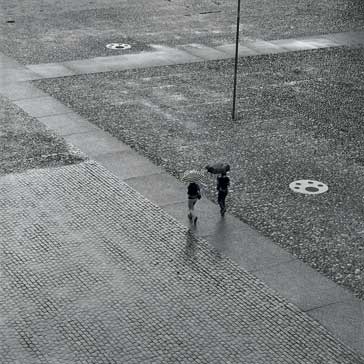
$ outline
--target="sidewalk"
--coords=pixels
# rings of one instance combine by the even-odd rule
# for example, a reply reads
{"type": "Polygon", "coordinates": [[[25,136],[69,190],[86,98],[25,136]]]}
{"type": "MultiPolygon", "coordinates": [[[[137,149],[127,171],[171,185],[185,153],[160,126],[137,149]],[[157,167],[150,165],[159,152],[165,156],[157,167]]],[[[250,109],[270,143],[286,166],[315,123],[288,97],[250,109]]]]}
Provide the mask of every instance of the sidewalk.
{"type": "Polygon", "coordinates": [[[0,219],[0,240],[3,248],[2,265],[1,335],[2,363],[9,363],[273,363],[329,363],[352,364],[364,362],[309,316],[279,296],[251,274],[220,254],[161,209],[95,162],[87,162],[82,164],[52,169],[34,170],[19,175],[10,175],[0,178],[0,189],[2,213],[0,219]]]}

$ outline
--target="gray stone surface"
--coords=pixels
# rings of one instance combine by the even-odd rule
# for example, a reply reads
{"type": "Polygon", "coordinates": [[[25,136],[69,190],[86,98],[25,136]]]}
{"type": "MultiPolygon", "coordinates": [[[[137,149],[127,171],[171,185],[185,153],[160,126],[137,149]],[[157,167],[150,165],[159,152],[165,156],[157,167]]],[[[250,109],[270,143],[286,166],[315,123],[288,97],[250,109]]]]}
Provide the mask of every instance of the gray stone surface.
{"type": "Polygon", "coordinates": [[[296,39],[278,39],[280,40],[275,40],[271,42],[275,45],[288,50],[289,51],[310,50],[319,48],[316,44],[312,44],[308,41],[301,39],[300,40],[296,39]]]}
{"type": "Polygon", "coordinates": [[[86,133],[78,134],[74,134],[65,136],[65,140],[71,144],[76,146],[91,157],[94,158],[110,153],[122,151],[127,151],[131,149],[129,147],[121,143],[115,138],[111,136],[111,135],[100,130],[90,131],[86,133]]]}
{"type": "Polygon", "coordinates": [[[0,86],[6,85],[10,83],[22,81],[35,80],[41,78],[40,76],[29,70],[21,68],[22,69],[16,68],[11,68],[13,67],[9,68],[0,68],[0,86]]]}
{"type": "Polygon", "coordinates": [[[253,42],[246,42],[245,41],[244,46],[249,48],[255,51],[260,54],[268,54],[283,53],[288,51],[284,48],[279,46],[273,42],[269,42],[261,40],[257,40],[253,42]]]}
{"type": "Polygon", "coordinates": [[[331,47],[335,47],[343,45],[349,45],[349,43],[343,44],[341,44],[341,43],[329,38],[330,35],[326,35],[328,36],[318,37],[309,37],[299,40],[304,40],[302,41],[307,42],[319,48],[331,47]]]}
{"type": "Polygon", "coordinates": [[[15,100],[28,99],[39,97],[45,97],[48,95],[43,92],[29,83],[25,82],[16,82],[18,83],[13,83],[5,85],[0,86],[0,93],[2,94],[11,100],[15,100]]]}
{"type": "Polygon", "coordinates": [[[203,238],[209,242],[216,250],[225,255],[228,256],[240,266],[249,271],[262,270],[268,269],[272,265],[289,262],[295,259],[292,256],[277,246],[271,241],[265,238],[245,224],[228,213],[222,218],[219,211],[219,207],[211,202],[203,198],[195,205],[195,212],[198,217],[198,222],[195,226],[190,224],[187,214],[187,202],[173,204],[162,206],[163,209],[183,224],[190,227],[196,236],[203,238]]]}
{"type": "Polygon", "coordinates": [[[57,77],[61,77],[65,76],[74,75],[75,73],[70,70],[63,65],[59,63],[46,63],[48,64],[43,64],[29,65],[28,64],[26,68],[45,78],[57,77]]]}
{"type": "Polygon", "coordinates": [[[142,156],[134,151],[126,151],[110,153],[111,154],[103,154],[95,158],[98,162],[121,179],[126,179],[150,175],[163,171],[159,168],[142,156]]]}
{"type": "Polygon", "coordinates": [[[327,38],[332,40],[343,45],[345,45],[353,47],[360,47],[364,46],[364,31],[357,31],[359,32],[354,32],[338,33],[330,34],[326,36],[327,38]]]}
{"type": "MultiPolygon", "coordinates": [[[[199,222],[195,227],[191,227],[197,236],[202,237],[214,233],[216,229],[216,225],[221,219],[219,208],[217,205],[208,200],[203,196],[201,200],[196,203],[195,208],[195,212],[198,217],[199,222]]],[[[188,226],[190,225],[187,215],[188,210],[187,205],[187,200],[179,203],[169,204],[161,207],[168,213],[175,218],[182,224],[188,226]]],[[[236,219],[229,215],[225,217],[229,222],[232,218],[231,222],[236,222],[236,219]]],[[[186,191],[186,185],[181,187],[182,191],[186,191]]]]}
{"type": "Polygon", "coordinates": [[[78,74],[89,73],[105,72],[109,70],[108,67],[103,64],[97,63],[96,58],[93,58],[89,59],[79,60],[63,62],[62,65],[66,68],[78,74]]]}
{"type": "Polygon", "coordinates": [[[55,115],[62,114],[69,112],[70,110],[60,102],[51,97],[48,96],[44,97],[38,97],[30,99],[25,99],[15,100],[14,103],[21,108],[31,116],[35,117],[39,117],[55,115]]]}
{"type": "MultiPolygon", "coordinates": [[[[273,242],[247,225],[236,221],[231,221],[228,219],[221,219],[216,223],[214,231],[210,234],[204,237],[210,244],[223,253],[230,256],[234,256],[234,260],[238,261],[241,267],[249,271],[255,271],[257,270],[268,271],[270,266],[281,263],[284,264],[292,260],[292,256],[277,245],[271,243],[273,242]]],[[[268,284],[270,284],[270,279],[267,279],[268,284]]]]}
{"type": "Polygon", "coordinates": [[[272,289],[276,289],[282,295],[287,298],[301,309],[306,311],[321,307],[353,298],[350,292],[338,286],[330,280],[316,272],[305,264],[298,260],[293,261],[275,265],[259,270],[253,271],[253,274],[263,281],[267,283],[272,289]]]}
{"type": "Polygon", "coordinates": [[[103,66],[110,70],[121,70],[137,68],[141,68],[173,64],[166,56],[165,52],[144,52],[142,53],[129,55],[125,55],[117,57],[101,57],[95,58],[95,62],[101,67],[103,66]]]}
{"type": "Polygon", "coordinates": [[[179,49],[163,47],[159,47],[162,51],[161,56],[163,60],[164,56],[170,63],[168,64],[181,64],[188,63],[199,62],[203,61],[202,57],[197,56],[190,54],[189,53],[179,49]]]}
{"type": "Polygon", "coordinates": [[[131,178],[127,180],[128,185],[132,187],[144,196],[159,206],[161,206],[186,201],[187,204],[187,187],[182,183],[178,181],[172,176],[166,173],[157,173],[153,175],[131,178]]]}
{"type": "Polygon", "coordinates": [[[1,361],[5,364],[72,363],[188,363],[315,364],[362,364],[364,361],[307,315],[269,289],[256,278],[238,267],[228,259],[211,250],[206,242],[195,238],[192,233],[167,214],[97,164],[85,163],[80,165],[48,170],[34,170],[21,175],[11,175],[0,178],[0,240],[2,248],[2,297],[0,304],[1,361]]]}
{"type": "MultiPolygon", "coordinates": [[[[70,112],[63,114],[41,117],[37,119],[48,127],[63,136],[66,136],[74,134],[95,132],[99,132],[99,128],[98,128],[93,124],[88,122],[78,115],[70,111],[70,112]]],[[[79,139],[78,140],[82,139],[82,135],[75,138],[79,139]]]]}
{"type": "Polygon", "coordinates": [[[104,72],[112,70],[119,70],[150,67],[166,65],[180,64],[203,61],[203,59],[188,53],[181,50],[165,47],[153,46],[160,51],[155,52],[144,52],[136,54],[125,55],[112,57],[98,57],[90,59],[64,62],[63,65],[74,72],[81,73],[91,73],[104,72]]]}
{"type": "Polygon", "coordinates": [[[208,60],[225,59],[230,57],[230,55],[226,53],[222,52],[219,51],[214,48],[206,46],[202,44],[193,43],[191,44],[185,44],[178,47],[189,53],[198,57],[208,60]]]}
{"type": "Polygon", "coordinates": [[[343,342],[352,347],[364,356],[364,304],[363,302],[353,298],[353,299],[333,304],[320,308],[314,309],[308,312],[308,314],[330,330],[330,331],[340,333],[340,338],[343,342]]]}
{"type": "MultiPolygon", "coordinates": [[[[240,57],[249,56],[253,56],[258,54],[260,53],[251,48],[244,46],[244,44],[239,44],[238,54],[240,57]]],[[[227,44],[225,45],[218,46],[215,48],[219,51],[226,53],[232,57],[236,56],[235,55],[235,44],[227,44]]]]}

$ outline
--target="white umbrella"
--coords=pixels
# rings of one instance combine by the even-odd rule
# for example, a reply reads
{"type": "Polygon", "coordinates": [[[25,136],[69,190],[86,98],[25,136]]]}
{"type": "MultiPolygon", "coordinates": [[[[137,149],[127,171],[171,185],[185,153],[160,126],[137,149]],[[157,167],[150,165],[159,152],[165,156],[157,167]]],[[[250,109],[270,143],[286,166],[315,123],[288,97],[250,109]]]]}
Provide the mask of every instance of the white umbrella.
{"type": "Polygon", "coordinates": [[[204,181],[205,177],[204,173],[198,170],[190,170],[183,173],[181,180],[184,182],[189,183],[193,182],[201,184],[203,184],[203,179],[204,181]]]}

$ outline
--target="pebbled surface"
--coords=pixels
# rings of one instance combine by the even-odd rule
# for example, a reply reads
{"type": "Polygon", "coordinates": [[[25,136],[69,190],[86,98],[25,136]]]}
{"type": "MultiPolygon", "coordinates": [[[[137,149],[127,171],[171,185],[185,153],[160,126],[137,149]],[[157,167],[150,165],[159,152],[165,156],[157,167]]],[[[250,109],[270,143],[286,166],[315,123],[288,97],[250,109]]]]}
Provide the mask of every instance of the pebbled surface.
{"type": "MultiPolygon", "coordinates": [[[[178,45],[190,43],[199,43],[213,46],[235,42],[237,0],[137,0],[125,0],[121,1],[109,0],[83,0],[75,1],[67,0],[60,3],[54,0],[33,0],[23,1],[3,0],[0,10],[3,14],[0,23],[0,51],[26,64],[57,62],[102,56],[138,52],[148,48],[148,44],[178,45]],[[112,42],[122,42],[131,43],[133,48],[127,51],[111,51],[106,49],[105,45],[112,42]],[[15,23],[6,23],[12,19],[15,23]]],[[[241,0],[240,35],[241,39],[270,39],[293,38],[300,36],[362,30],[364,25],[364,15],[363,2],[359,0],[306,0],[293,3],[289,0],[241,0]]]]}
{"type": "Polygon", "coordinates": [[[0,242],[1,246],[0,359],[3,364],[74,363],[166,363],[337,364],[363,364],[364,361],[335,339],[322,327],[291,304],[280,298],[257,279],[239,268],[228,259],[217,254],[202,240],[196,239],[190,231],[178,224],[175,220],[95,163],[83,163],[76,165],[52,169],[36,170],[0,178],[0,242]]]}
{"type": "Polygon", "coordinates": [[[51,131],[46,129],[42,123],[31,117],[18,107],[10,102],[7,98],[0,96],[0,175],[17,172],[21,172],[33,168],[40,168],[60,166],[70,164],[77,163],[84,160],[86,156],[68,144],[61,138],[51,131]]]}

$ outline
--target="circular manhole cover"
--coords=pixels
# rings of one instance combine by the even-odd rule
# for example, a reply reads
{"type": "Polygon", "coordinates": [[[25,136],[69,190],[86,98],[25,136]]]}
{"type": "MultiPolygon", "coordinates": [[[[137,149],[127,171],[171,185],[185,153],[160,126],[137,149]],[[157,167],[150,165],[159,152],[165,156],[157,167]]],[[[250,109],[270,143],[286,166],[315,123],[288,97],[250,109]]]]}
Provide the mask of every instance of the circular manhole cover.
{"type": "Polygon", "coordinates": [[[131,47],[131,45],[122,43],[109,43],[111,44],[107,44],[106,47],[110,49],[119,50],[123,50],[132,48],[131,47]]]}
{"type": "Polygon", "coordinates": [[[289,184],[289,186],[291,190],[298,193],[307,194],[318,194],[326,192],[328,190],[328,186],[325,184],[321,182],[312,180],[298,180],[293,182],[289,184]]]}

